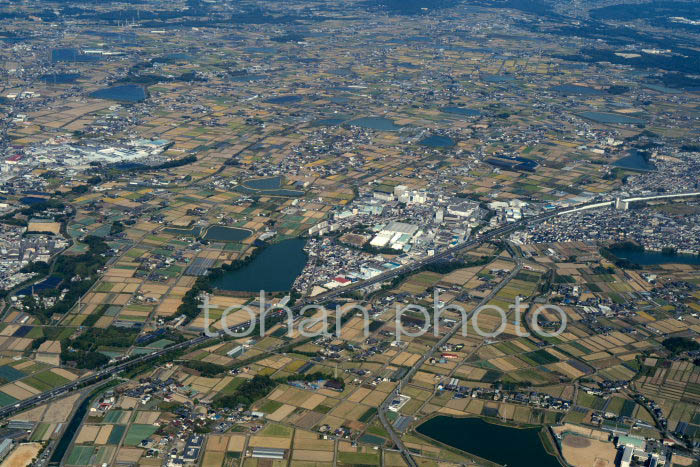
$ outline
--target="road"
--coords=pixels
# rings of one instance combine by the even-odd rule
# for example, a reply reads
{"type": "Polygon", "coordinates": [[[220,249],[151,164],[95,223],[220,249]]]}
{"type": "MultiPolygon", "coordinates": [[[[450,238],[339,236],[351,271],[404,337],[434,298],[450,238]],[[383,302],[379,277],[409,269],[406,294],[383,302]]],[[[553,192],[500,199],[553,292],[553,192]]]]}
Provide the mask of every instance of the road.
{"type": "MultiPolygon", "coordinates": [[[[107,367],[97,372],[51,390],[35,395],[16,404],[0,408],[0,418],[7,417],[14,413],[26,410],[36,405],[65,395],[82,387],[110,377],[115,374],[159,357],[170,352],[184,349],[224,336],[225,331],[220,331],[210,336],[200,336],[149,354],[143,355],[128,361],[107,367]]],[[[411,272],[428,264],[445,259],[464,249],[476,246],[522,227],[529,222],[538,221],[556,215],[557,210],[552,212],[507,225],[490,231],[477,238],[447,249],[437,254],[386,272],[367,280],[363,281],[313,297],[313,303],[321,304],[344,294],[391,279],[399,275],[411,272]]],[[[309,301],[303,301],[291,309],[297,313],[309,301]]],[[[250,322],[237,325],[238,328],[247,328],[251,323],[250,322]]]]}
{"type": "Polygon", "coordinates": [[[322,303],[342,295],[379,283],[389,280],[397,276],[415,271],[426,265],[446,259],[463,250],[472,248],[486,242],[490,241],[503,235],[519,229],[532,222],[538,222],[556,216],[562,210],[552,210],[550,212],[509,224],[487,232],[470,240],[444,250],[434,255],[416,261],[410,264],[406,265],[390,270],[366,280],[357,282],[353,284],[340,288],[333,289],[327,292],[315,296],[308,300],[314,303],[322,303]]]}
{"type": "MultiPolygon", "coordinates": [[[[426,265],[446,259],[463,250],[474,247],[531,224],[540,222],[571,210],[571,207],[556,209],[511,223],[477,236],[470,240],[444,250],[438,253],[383,273],[367,280],[357,282],[348,286],[332,290],[301,302],[291,309],[297,313],[303,306],[312,302],[319,305],[340,296],[372,285],[392,279],[400,275],[412,272],[426,265]]],[[[149,354],[143,355],[128,361],[109,366],[97,372],[78,379],[70,383],[36,395],[10,406],[3,407],[0,411],[0,419],[18,412],[26,410],[36,405],[69,393],[77,389],[110,377],[115,374],[161,356],[172,351],[180,350],[225,336],[225,331],[222,330],[210,336],[200,336],[149,354]]],[[[417,368],[421,366],[431,351],[423,357],[407,375],[409,379],[417,368]]],[[[454,328],[452,333],[448,333],[434,348],[440,347],[462,324],[454,328]]],[[[244,329],[251,323],[243,323],[236,326],[244,329]]],[[[584,207],[595,203],[587,203],[577,207],[584,207]]],[[[493,290],[497,292],[501,288],[497,288],[493,290]]]]}
{"type": "MultiPolygon", "coordinates": [[[[404,384],[409,382],[418,370],[429,359],[460,330],[465,319],[469,320],[475,311],[472,311],[469,315],[462,318],[427,352],[415,363],[407,373],[399,382],[397,386],[385,401],[379,407],[378,414],[380,421],[389,435],[404,459],[410,467],[418,467],[410,452],[405,447],[402,441],[386,417],[386,412],[390,404],[400,393],[404,384]]],[[[522,269],[522,262],[520,258],[516,258],[516,265],[512,272],[500,282],[487,296],[482,299],[474,309],[475,310],[491,301],[495,295],[513,279],[522,269]]]]}

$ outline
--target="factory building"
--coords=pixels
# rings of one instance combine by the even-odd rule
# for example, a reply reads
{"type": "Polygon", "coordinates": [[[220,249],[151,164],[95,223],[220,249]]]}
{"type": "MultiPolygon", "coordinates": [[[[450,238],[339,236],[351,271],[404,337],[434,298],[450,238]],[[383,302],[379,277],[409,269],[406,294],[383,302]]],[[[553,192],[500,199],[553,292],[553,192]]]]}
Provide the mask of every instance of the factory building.
{"type": "Polygon", "coordinates": [[[14,441],[10,438],[4,438],[0,443],[0,461],[2,461],[11,451],[14,445],[14,441]]]}

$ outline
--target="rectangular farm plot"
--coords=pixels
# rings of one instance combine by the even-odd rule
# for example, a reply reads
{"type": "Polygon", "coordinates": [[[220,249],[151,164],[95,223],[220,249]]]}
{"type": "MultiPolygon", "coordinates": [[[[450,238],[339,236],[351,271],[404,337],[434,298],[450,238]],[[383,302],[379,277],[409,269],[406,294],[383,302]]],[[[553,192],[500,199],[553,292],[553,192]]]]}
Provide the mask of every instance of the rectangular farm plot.
{"type": "Polygon", "coordinates": [[[63,425],[52,423],[47,423],[43,422],[38,424],[29,441],[47,441],[56,435],[58,435],[57,430],[63,425]]]}
{"type": "MultiPolygon", "coordinates": [[[[71,381],[70,380],[52,371],[45,371],[32,376],[31,379],[43,383],[50,389],[63,385],[71,381]]],[[[36,387],[36,385],[29,383],[31,385],[36,387]]]]}
{"type": "Polygon", "coordinates": [[[119,422],[126,423],[126,420],[122,420],[122,417],[131,413],[126,411],[116,409],[108,411],[104,417],[104,421],[108,423],[121,423],[119,422]]]}
{"type": "Polygon", "coordinates": [[[4,386],[0,387],[0,391],[18,400],[22,400],[31,397],[39,391],[32,391],[25,388],[17,384],[12,383],[4,386]]]}
{"type": "Polygon", "coordinates": [[[329,452],[299,449],[295,449],[292,454],[293,461],[312,462],[325,462],[329,463],[333,461],[334,455],[332,451],[329,452]]]}
{"type": "Polygon", "coordinates": [[[273,421],[281,421],[291,414],[297,409],[291,405],[284,404],[266,417],[273,421]]]}
{"type": "Polygon", "coordinates": [[[91,446],[74,446],[66,462],[66,465],[74,465],[79,466],[88,465],[91,463],[91,459],[95,450],[95,448],[91,446]]]}
{"type": "Polygon", "coordinates": [[[359,387],[356,391],[351,394],[347,399],[349,402],[358,403],[362,401],[371,391],[372,393],[371,389],[367,388],[359,387]]]}
{"type": "Polygon", "coordinates": [[[341,465],[355,465],[359,464],[366,465],[380,465],[380,458],[379,453],[368,450],[365,451],[362,447],[355,450],[345,449],[339,449],[338,456],[338,463],[341,465]]]}
{"type": "Polygon", "coordinates": [[[141,441],[150,437],[158,429],[155,425],[132,424],[129,429],[127,433],[126,437],[124,441],[124,445],[130,446],[134,446],[138,445],[141,441]]]}
{"type": "Polygon", "coordinates": [[[2,365],[0,368],[0,378],[6,381],[11,382],[26,376],[23,372],[16,369],[11,366],[7,365],[2,365]]]}
{"type": "Polygon", "coordinates": [[[133,464],[137,463],[145,451],[143,449],[129,448],[122,448],[118,451],[116,460],[118,464],[133,464]]]}
{"type": "Polygon", "coordinates": [[[112,425],[102,425],[99,432],[95,438],[94,444],[99,445],[104,445],[108,443],[113,427],[112,425]]]}
{"type": "Polygon", "coordinates": [[[241,435],[234,435],[229,436],[228,444],[226,450],[229,452],[242,452],[245,444],[245,436],[241,435]]]}
{"type": "Polygon", "coordinates": [[[206,447],[207,452],[208,451],[223,452],[227,450],[227,448],[229,441],[229,435],[219,435],[213,434],[208,436],[206,447]]]}
{"type": "Polygon", "coordinates": [[[54,368],[50,370],[50,371],[58,376],[62,378],[64,378],[69,381],[72,381],[78,378],[78,376],[71,372],[65,369],[59,368],[54,368]]]}
{"type": "Polygon", "coordinates": [[[150,411],[138,411],[134,421],[135,424],[153,424],[157,420],[160,415],[160,412],[150,411]]]}
{"type": "Polygon", "coordinates": [[[204,453],[204,454],[201,466],[204,467],[219,467],[223,465],[225,458],[225,453],[212,451],[208,451],[204,453]]]}
{"type": "Polygon", "coordinates": [[[359,419],[370,407],[360,404],[356,404],[345,401],[342,401],[331,413],[331,415],[351,421],[355,421],[359,419]]]}
{"type": "Polygon", "coordinates": [[[0,407],[4,407],[4,406],[13,404],[17,402],[17,399],[16,399],[8,394],[3,393],[5,392],[0,392],[0,407]]]}
{"type": "Polygon", "coordinates": [[[101,428],[99,425],[83,425],[75,441],[76,445],[77,444],[93,443],[99,432],[101,428]]]}
{"type": "Polygon", "coordinates": [[[113,445],[117,445],[120,443],[126,429],[126,425],[114,425],[111,431],[106,444],[113,445]]]}
{"type": "Polygon", "coordinates": [[[318,435],[313,432],[302,430],[297,430],[295,433],[293,446],[294,450],[302,450],[320,452],[318,451],[334,452],[334,440],[329,440],[319,439],[318,435]]]}
{"type": "Polygon", "coordinates": [[[116,448],[112,446],[102,446],[97,448],[94,459],[94,464],[98,465],[109,464],[111,460],[116,448]]]}
{"type": "Polygon", "coordinates": [[[291,442],[291,435],[287,438],[276,436],[267,436],[257,435],[251,437],[249,441],[249,447],[265,447],[272,448],[289,449],[291,442]]]}

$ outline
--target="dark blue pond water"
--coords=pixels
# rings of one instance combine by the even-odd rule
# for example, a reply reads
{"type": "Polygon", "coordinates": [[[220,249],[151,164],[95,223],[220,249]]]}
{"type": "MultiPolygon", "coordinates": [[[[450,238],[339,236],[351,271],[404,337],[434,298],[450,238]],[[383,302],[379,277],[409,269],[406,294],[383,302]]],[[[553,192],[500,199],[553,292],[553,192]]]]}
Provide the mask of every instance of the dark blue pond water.
{"type": "Polygon", "coordinates": [[[276,189],[281,186],[282,178],[278,176],[276,177],[270,177],[255,179],[246,180],[242,182],[242,186],[256,190],[263,190],[276,189]]]}
{"type": "Polygon", "coordinates": [[[201,227],[197,226],[190,229],[166,228],[162,231],[168,233],[175,235],[182,236],[192,236],[197,237],[201,231],[201,227]]]}
{"type": "Polygon", "coordinates": [[[338,76],[349,76],[353,74],[353,73],[352,69],[335,69],[331,70],[328,70],[327,73],[338,76]]]}
{"type": "Polygon", "coordinates": [[[90,93],[90,97],[131,103],[140,102],[146,99],[146,93],[143,87],[136,85],[120,85],[95,91],[90,93]]]}
{"type": "Polygon", "coordinates": [[[101,60],[101,56],[93,54],[84,54],[80,53],[77,49],[71,48],[60,48],[52,50],[51,54],[51,58],[52,62],[93,62],[101,60]]]}
{"type": "Polygon", "coordinates": [[[275,177],[270,177],[246,180],[236,189],[239,191],[247,194],[292,197],[299,197],[304,195],[304,192],[299,190],[292,190],[280,188],[282,181],[282,177],[279,176],[275,177]]]}
{"type": "Polygon", "coordinates": [[[204,238],[209,241],[238,242],[250,237],[252,232],[250,230],[216,225],[209,228],[204,238]]]}
{"type": "Polygon", "coordinates": [[[613,164],[616,167],[626,168],[629,169],[643,171],[652,171],[656,169],[653,163],[652,163],[640,153],[638,151],[632,150],[629,155],[618,160],[613,164]]]}
{"type": "Polygon", "coordinates": [[[645,122],[638,118],[630,117],[625,115],[601,112],[589,111],[578,113],[580,117],[599,123],[612,124],[641,124],[645,122]]]}
{"type": "Polygon", "coordinates": [[[27,196],[19,199],[19,201],[23,203],[24,204],[31,205],[44,203],[48,200],[45,198],[31,196],[27,196]]]}
{"type": "Polygon", "coordinates": [[[347,125],[357,126],[362,128],[383,131],[398,131],[401,127],[396,125],[392,120],[382,117],[360,117],[347,122],[347,125]]]}
{"type": "Polygon", "coordinates": [[[254,258],[252,262],[240,269],[228,273],[214,283],[214,287],[224,290],[254,292],[262,290],[271,292],[276,291],[286,291],[290,290],[295,280],[301,273],[307,261],[307,255],[303,250],[306,240],[296,238],[287,240],[268,246],[254,258]]]}
{"type": "Polygon", "coordinates": [[[449,107],[445,107],[440,110],[445,113],[467,116],[478,116],[482,114],[479,110],[462,107],[451,106],[449,107]]]}
{"type": "Polygon", "coordinates": [[[437,148],[445,148],[454,146],[456,144],[455,141],[450,138],[445,136],[436,135],[432,135],[425,138],[420,141],[419,144],[430,147],[437,148]]]}
{"type": "Polygon", "coordinates": [[[46,74],[41,76],[40,79],[45,82],[51,84],[64,84],[73,83],[79,79],[81,75],[76,73],[53,73],[51,74],[46,74]]]}
{"type": "Polygon", "coordinates": [[[304,97],[297,95],[287,95],[283,96],[280,96],[267,99],[263,102],[281,105],[295,103],[301,101],[304,97]]]}
{"type": "Polygon", "coordinates": [[[32,290],[36,292],[53,288],[57,287],[61,282],[60,277],[54,276],[50,276],[41,282],[36,284],[32,288],[32,286],[27,287],[21,290],[16,294],[21,295],[28,295],[32,293],[32,290]]]}
{"type": "Polygon", "coordinates": [[[511,82],[515,81],[515,77],[508,75],[483,75],[482,78],[483,81],[493,83],[500,83],[511,82]]]}
{"type": "Polygon", "coordinates": [[[669,263],[692,265],[700,265],[700,256],[683,254],[668,255],[658,252],[644,251],[640,251],[636,249],[624,248],[615,248],[610,250],[613,254],[619,258],[625,259],[643,266],[648,265],[671,264],[669,263]]]}
{"type": "Polygon", "coordinates": [[[562,467],[554,456],[547,453],[539,437],[540,428],[524,429],[514,428],[488,423],[479,418],[456,418],[444,416],[439,416],[431,419],[416,428],[418,432],[435,440],[490,461],[510,467],[562,467]]]}

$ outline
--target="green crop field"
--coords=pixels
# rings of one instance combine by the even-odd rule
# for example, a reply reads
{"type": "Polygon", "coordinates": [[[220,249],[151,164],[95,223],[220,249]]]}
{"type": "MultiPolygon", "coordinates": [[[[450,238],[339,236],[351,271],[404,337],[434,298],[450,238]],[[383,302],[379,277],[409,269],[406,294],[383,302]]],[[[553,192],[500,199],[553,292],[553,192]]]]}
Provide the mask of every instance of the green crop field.
{"type": "Polygon", "coordinates": [[[3,392],[0,392],[0,406],[5,406],[13,404],[17,402],[17,399],[3,392]]]}
{"type": "Polygon", "coordinates": [[[51,425],[52,424],[46,423],[39,423],[33,432],[30,438],[30,441],[41,441],[44,436],[51,425]]]}
{"type": "Polygon", "coordinates": [[[26,375],[22,372],[12,367],[7,365],[2,365],[4,366],[0,366],[0,378],[1,378],[9,382],[22,378],[26,375]]]}
{"type": "Polygon", "coordinates": [[[74,446],[66,462],[66,465],[76,465],[80,466],[89,464],[95,449],[93,446],[74,446]]]}
{"type": "Polygon", "coordinates": [[[100,465],[104,463],[109,463],[114,452],[115,448],[111,446],[104,446],[98,448],[95,454],[95,459],[94,463],[100,465]]]}
{"type": "Polygon", "coordinates": [[[339,462],[343,464],[360,465],[358,464],[367,465],[379,465],[380,462],[378,454],[370,453],[365,453],[339,452],[338,457],[339,462]]]}
{"type": "Polygon", "coordinates": [[[123,413],[125,413],[124,411],[120,410],[111,410],[105,415],[104,420],[107,423],[118,423],[123,413]]]}
{"type": "Polygon", "coordinates": [[[112,445],[117,445],[119,444],[124,433],[126,427],[123,425],[115,425],[110,433],[107,444],[112,445]]]}
{"type": "Polygon", "coordinates": [[[33,376],[23,380],[23,382],[43,392],[43,391],[47,391],[54,388],[50,385],[45,382],[38,379],[33,376]]]}
{"type": "Polygon", "coordinates": [[[152,425],[136,424],[132,424],[128,431],[125,439],[124,444],[128,446],[135,446],[139,444],[142,440],[146,439],[152,435],[157,429],[157,427],[152,425]]]}
{"type": "Polygon", "coordinates": [[[60,386],[69,382],[69,380],[50,371],[44,371],[46,372],[39,373],[33,376],[35,378],[40,381],[45,383],[51,387],[51,388],[60,386]]]}

